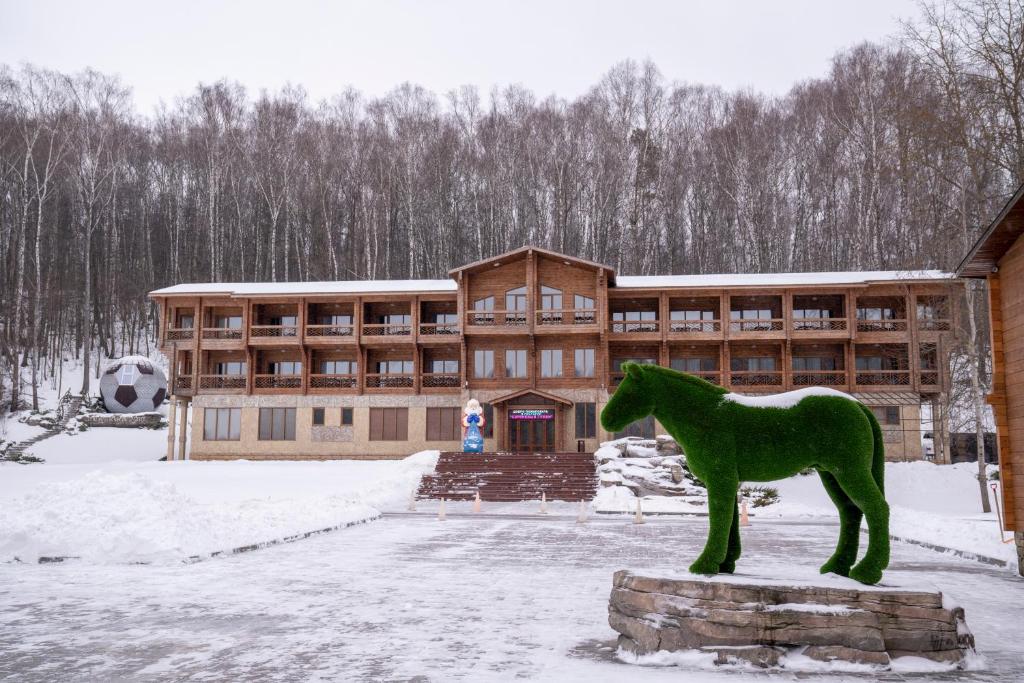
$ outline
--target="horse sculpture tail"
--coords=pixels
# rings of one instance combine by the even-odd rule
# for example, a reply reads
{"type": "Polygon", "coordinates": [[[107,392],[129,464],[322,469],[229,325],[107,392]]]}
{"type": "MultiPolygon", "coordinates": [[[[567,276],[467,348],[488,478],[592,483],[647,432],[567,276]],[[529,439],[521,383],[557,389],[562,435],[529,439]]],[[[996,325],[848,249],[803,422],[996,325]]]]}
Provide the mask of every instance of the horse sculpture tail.
{"type": "Polygon", "coordinates": [[[858,404],[870,423],[873,436],[873,454],[871,468],[872,476],[880,491],[884,494],[885,455],[882,430],[873,412],[866,405],[858,404]]]}

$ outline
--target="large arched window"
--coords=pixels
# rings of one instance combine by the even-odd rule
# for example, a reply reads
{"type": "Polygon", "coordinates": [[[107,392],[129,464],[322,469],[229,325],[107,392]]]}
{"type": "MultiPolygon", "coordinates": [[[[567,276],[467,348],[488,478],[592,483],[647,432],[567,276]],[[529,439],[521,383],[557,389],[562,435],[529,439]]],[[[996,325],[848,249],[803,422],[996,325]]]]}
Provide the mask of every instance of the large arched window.
{"type": "Polygon", "coordinates": [[[511,325],[522,325],[526,323],[527,300],[527,290],[526,285],[518,288],[510,290],[506,292],[506,324],[511,325]]]}
{"type": "Polygon", "coordinates": [[[550,311],[555,310],[561,310],[563,307],[562,291],[559,289],[543,285],[541,287],[541,309],[550,311]]]}

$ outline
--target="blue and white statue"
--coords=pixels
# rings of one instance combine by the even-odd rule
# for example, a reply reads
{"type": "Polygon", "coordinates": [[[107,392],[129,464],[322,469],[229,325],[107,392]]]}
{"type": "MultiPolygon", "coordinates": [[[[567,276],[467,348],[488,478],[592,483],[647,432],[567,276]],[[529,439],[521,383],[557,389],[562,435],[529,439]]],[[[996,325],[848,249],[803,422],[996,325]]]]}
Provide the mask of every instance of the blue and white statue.
{"type": "Polygon", "coordinates": [[[475,399],[470,399],[465,406],[462,424],[464,428],[463,452],[470,453],[479,453],[483,452],[484,446],[484,441],[481,430],[485,423],[483,415],[483,410],[479,402],[475,399]]]}

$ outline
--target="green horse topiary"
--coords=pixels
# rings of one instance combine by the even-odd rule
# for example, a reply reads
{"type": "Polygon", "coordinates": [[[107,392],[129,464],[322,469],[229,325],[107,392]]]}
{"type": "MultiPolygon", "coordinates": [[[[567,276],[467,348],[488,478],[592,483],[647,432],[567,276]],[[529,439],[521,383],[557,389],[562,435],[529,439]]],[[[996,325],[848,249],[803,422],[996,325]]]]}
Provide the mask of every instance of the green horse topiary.
{"type": "Polygon", "coordinates": [[[741,482],[765,482],[789,477],[807,468],[816,468],[829,496],[838,508],[841,527],[836,551],[820,570],[846,576],[866,584],[877,584],[889,562],[888,507],[883,493],[884,452],[880,427],[870,410],[847,394],[827,388],[813,388],[757,398],[738,395],[696,377],[658,366],[624,363],[625,376],[601,414],[602,427],[611,432],[620,431],[632,422],[652,414],[684,450],[690,470],[707,485],[710,525],[706,547],[689,569],[696,574],[732,573],[741,552],[736,495],[741,482]],[[868,520],[869,538],[866,554],[855,566],[862,515],[868,520]]]}

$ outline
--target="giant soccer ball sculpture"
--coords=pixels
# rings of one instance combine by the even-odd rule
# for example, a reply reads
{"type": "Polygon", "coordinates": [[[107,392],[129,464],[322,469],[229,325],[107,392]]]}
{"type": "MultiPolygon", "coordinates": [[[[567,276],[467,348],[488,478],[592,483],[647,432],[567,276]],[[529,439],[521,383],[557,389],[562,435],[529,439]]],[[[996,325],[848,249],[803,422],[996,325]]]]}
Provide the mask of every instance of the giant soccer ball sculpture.
{"type": "Polygon", "coordinates": [[[167,390],[167,382],[164,373],[148,359],[141,356],[127,356],[110,363],[100,381],[100,392],[106,409],[113,413],[141,413],[155,411],[164,400],[167,390]]]}

